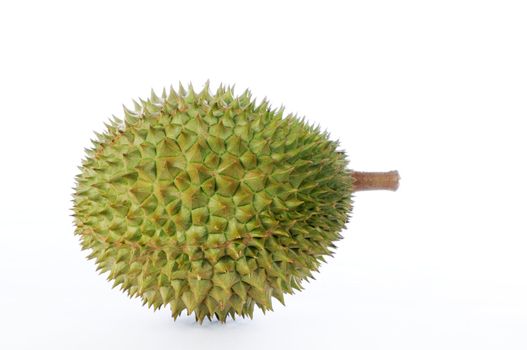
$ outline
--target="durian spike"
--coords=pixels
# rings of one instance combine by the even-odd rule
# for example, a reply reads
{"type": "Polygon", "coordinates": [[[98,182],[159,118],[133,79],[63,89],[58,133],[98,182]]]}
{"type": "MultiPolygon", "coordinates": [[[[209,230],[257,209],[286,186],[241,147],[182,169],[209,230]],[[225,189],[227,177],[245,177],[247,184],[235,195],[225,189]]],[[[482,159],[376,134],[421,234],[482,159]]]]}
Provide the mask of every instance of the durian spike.
{"type": "Polygon", "coordinates": [[[353,180],[353,184],[352,188],[353,192],[372,190],[387,190],[394,191],[398,190],[400,177],[398,171],[378,172],[364,172],[352,171],[351,176],[353,180]]]}

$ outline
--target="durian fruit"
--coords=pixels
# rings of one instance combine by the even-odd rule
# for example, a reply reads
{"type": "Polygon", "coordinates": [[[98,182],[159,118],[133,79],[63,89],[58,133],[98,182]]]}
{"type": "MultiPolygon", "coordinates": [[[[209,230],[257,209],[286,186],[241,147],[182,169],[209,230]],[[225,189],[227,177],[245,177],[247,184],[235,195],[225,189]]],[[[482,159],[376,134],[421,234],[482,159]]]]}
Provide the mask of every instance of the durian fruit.
{"type": "Polygon", "coordinates": [[[284,296],[302,288],[302,282],[310,278],[327,256],[331,256],[352,209],[351,192],[362,189],[396,188],[398,175],[394,173],[353,173],[347,169],[348,161],[336,142],[329,139],[328,134],[291,114],[284,116],[284,108],[272,109],[267,101],[257,103],[248,90],[236,97],[232,87],[221,87],[211,94],[208,84],[198,93],[191,86],[157,96],[152,92],[151,98],[135,104],[134,110],[124,109],[124,119],[113,118],[103,134],[98,134],[82,163],[73,196],[73,216],[82,247],[90,250],[89,258],[95,260],[98,269],[131,297],[138,297],[155,310],[168,305],[175,320],[182,312],[194,314],[197,321],[252,316],[255,306],[264,311],[271,310],[273,297],[284,304],[284,296]]]}

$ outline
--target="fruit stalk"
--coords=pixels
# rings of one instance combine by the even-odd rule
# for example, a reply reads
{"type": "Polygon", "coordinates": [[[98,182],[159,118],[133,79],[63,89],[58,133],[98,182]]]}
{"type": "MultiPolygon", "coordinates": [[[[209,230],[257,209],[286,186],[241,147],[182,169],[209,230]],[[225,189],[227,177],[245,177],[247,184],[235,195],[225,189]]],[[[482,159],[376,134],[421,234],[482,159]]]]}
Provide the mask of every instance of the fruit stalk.
{"type": "Polygon", "coordinates": [[[398,171],[378,172],[364,172],[352,171],[351,176],[353,179],[353,191],[355,192],[359,191],[376,190],[387,190],[394,191],[398,190],[400,177],[398,171]]]}

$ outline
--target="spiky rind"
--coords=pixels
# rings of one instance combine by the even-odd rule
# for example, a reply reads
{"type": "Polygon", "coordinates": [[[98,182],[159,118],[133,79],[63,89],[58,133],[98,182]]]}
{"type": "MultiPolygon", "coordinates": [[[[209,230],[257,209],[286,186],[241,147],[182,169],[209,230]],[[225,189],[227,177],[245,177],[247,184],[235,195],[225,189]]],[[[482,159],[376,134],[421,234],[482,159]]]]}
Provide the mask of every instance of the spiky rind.
{"type": "Polygon", "coordinates": [[[327,134],[291,115],[283,116],[283,110],[272,109],[266,101],[257,104],[248,90],[236,97],[232,88],[221,87],[212,95],[207,85],[200,93],[180,86],[179,93],[173,89],[159,97],[153,93],[150,99],[136,103],[134,111],[124,108],[124,119],[113,118],[107,126],[107,131],[97,137],[82,164],[74,194],[74,215],[76,227],[83,248],[92,250],[89,259],[95,259],[98,269],[109,273],[108,278],[131,296],[137,296],[154,309],[170,304],[174,319],[185,310],[199,321],[216,318],[223,322],[230,316],[252,317],[255,305],[264,311],[271,310],[273,297],[284,303],[283,295],[301,289],[301,282],[312,276],[326,256],[330,255],[351,210],[351,178],[346,169],[347,162],[343,153],[336,151],[337,143],[329,139],[327,134]]]}

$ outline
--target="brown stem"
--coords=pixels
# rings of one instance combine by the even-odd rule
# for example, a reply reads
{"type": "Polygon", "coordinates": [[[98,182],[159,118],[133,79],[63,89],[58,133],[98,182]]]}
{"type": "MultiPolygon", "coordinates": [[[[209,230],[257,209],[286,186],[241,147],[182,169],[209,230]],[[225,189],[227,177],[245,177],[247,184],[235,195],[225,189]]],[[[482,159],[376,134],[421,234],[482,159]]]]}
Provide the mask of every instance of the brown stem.
{"type": "Polygon", "coordinates": [[[353,191],[355,192],[359,191],[374,190],[387,190],[394,191],[398,190],[400,177],[398,171],[380,172],[362,172],[352,171],[351,175],[353,179],[353,191]]]}

